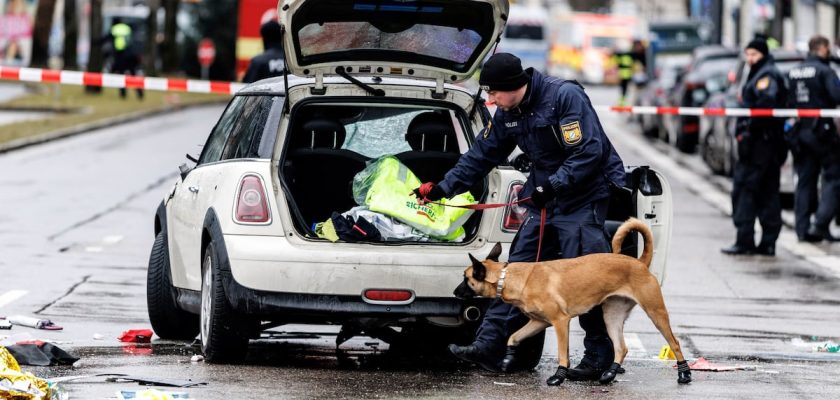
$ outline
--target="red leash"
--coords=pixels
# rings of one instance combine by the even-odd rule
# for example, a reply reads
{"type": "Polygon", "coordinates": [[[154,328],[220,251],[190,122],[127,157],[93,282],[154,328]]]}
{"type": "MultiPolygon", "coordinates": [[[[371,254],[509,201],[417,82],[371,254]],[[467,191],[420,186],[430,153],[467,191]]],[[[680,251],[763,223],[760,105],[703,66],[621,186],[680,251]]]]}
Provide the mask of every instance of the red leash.
{"type": "MultiPolygon", "coordinates": [[[[457,205],[453,205],[432,201],[424,201],[424,203],[428,203],[446,207],[461,208],[475,210],[484,210],[505,207],[519,204],[526,201],[530,201],[531,197],[529,197],[509,203],[489,203],[479,204],[457,205]]],[[[541,253],[541,248],[543,240],[546,217],[546,209],[542,207],[541,212],[539,233],[538,244],[538,248],[535,262],[539,262],[541,253]]]]}

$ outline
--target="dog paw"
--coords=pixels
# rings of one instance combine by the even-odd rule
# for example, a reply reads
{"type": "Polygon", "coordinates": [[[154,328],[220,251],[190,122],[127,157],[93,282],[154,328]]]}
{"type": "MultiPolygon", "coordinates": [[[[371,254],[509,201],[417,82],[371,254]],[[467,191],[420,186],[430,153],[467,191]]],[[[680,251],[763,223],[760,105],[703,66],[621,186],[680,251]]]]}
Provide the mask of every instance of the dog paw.
{"type": "Polygon", "coordinates": [[[506,353],[500,365],[502,372],[512,372],[515,368],[517,346],[507,346],[506,353]]]}
{"type": "Polygon", "coordinates": [[[686,384],[691,382],[692,380],[690,367],[688,365],[686,361],[677,361],[678,373],[678,383],[682,384],[686,384]]]}
{"type": "Polygon", "coordinates": [[[548,378],[546,382],[548,386],[556,386],[560,385],[565,381],[568,370],[566,367],[560,366],[555,373],[555,374],[548,378]]]}
{"type": "Polygon", "coordinates": [[[618,363],[613,363],[607,370],[603,372],[598,381],[602,384],[607,384],[611,383],[615,379],[621,368],[618,363]]]}

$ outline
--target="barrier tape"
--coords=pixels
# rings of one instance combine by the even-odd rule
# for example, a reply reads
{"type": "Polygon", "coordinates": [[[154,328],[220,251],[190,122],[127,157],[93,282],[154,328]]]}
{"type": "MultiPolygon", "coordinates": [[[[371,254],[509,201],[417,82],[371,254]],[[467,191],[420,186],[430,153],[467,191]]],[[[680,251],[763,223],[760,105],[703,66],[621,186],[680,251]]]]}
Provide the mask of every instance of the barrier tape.
{"type": "Polygon", "coordinates": [[[231,95],[243,88],[246,84],[231,82],[164,78],[124,75],[120,74],[100,73],[32,68],[25,68],[0,66],[0,80],[10,80],[28,82],[55,83],[113,88],[142,89],[149,90],[200,93],[214,93],[231,95]]]}
{"type": "MultiPolygon", "coordinates": [[[[28,82],[52,83],[119,88],[200,93],[213,93],[233,95],[247,84],[233,82],[163,78],[103,73],[0,66],[0,80],[8,80],[28,82]]],[[[656,115],[722,116],[733,117],[768,117],[789,118],[793,117],[808,118],[840,118],[840,109],[763,109],[729,108],[673,107],[625,106],[594,106],[595,110],[622,113],[656,115]]],[[[489,101],[487,106],[494,106],[489,101]]]]}
{"type": "Polygon", "coordinates": [[[840,109],[777,109],[757,108],[753,109],[747,108],[712,108],[690,107],[663,107],[641,106],[595,106],[596,111],[607,111],[621,113],[641,114],[652,115],[674,115],[707,116],[746,117],[765,117],[788,118],[794,117],[805,118],[816,118],[820,117],[829,118],[836,118],[840,117],[840,109]]]}

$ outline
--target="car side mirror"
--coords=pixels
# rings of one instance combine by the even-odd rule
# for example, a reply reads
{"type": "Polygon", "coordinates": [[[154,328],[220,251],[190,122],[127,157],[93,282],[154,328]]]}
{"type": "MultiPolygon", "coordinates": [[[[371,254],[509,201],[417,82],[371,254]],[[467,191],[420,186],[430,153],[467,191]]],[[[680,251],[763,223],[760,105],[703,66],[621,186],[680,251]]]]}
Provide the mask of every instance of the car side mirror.
{"type": "Polygon", "coordinates": [[[186,163],[182,163],[179,167],[180,175],[182,182],[188,174],[192,169],[191,167],[188,167],[186,163]]]}

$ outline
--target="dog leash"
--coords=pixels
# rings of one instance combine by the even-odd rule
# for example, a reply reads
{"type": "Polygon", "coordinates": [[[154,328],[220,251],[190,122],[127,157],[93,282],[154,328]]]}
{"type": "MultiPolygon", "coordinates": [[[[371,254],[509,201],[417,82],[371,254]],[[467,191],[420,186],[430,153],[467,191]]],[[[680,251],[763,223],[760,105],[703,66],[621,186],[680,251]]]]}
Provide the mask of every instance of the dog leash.
{"type": "MultiPolygon", "coordinates": [[[[482,210],[506,207],[516,205],[531,200],[531,197],[527,197],[510,203],[482,203],[462,205],[457,205],[447,204],[436,201],[430,201],[423,199],[424,203],[434,204],[445,207],[460,208],[474,210],[482,210]]],[[[544,206],[541,210],[539,234],[538,241],[538,247],[535,262],[539,262],[541,254],[541,248],[543,240],[546,217],[546,209],[544,206]]]]}

